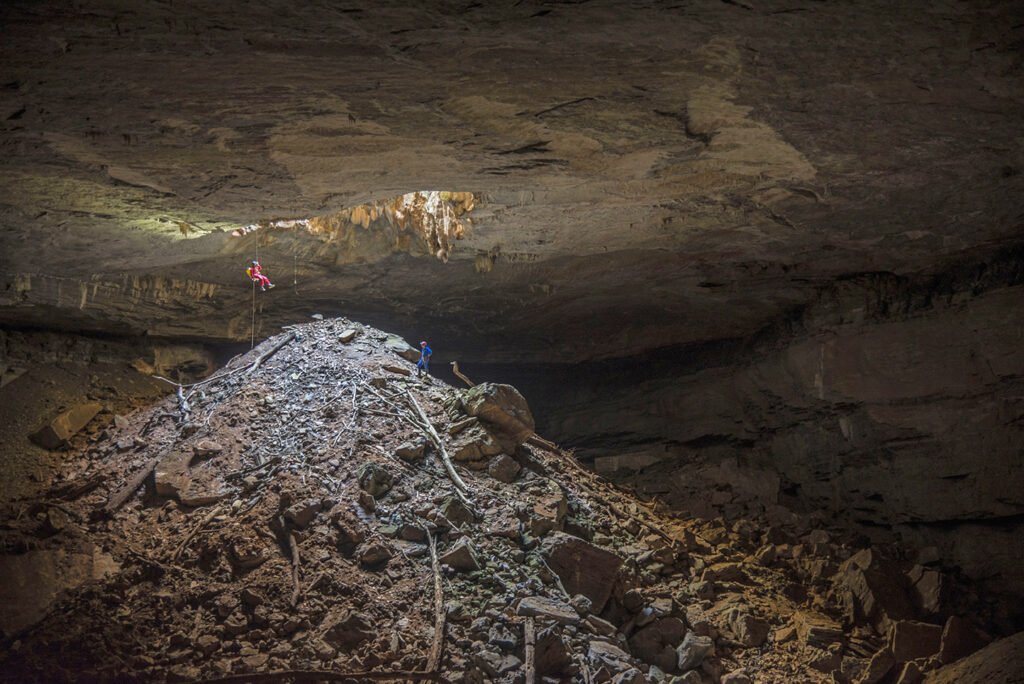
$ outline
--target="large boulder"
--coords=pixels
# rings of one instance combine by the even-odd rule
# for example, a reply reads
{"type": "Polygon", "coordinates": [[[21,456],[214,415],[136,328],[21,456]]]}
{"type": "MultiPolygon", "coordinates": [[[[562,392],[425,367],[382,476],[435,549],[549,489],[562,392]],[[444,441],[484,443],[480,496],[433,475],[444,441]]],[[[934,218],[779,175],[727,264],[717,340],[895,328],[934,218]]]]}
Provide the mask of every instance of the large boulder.
{"type": "Polygon", "coordinates": [[[0,583],[0,601],[5,608],[0,613],[0,638],[12,636],[35,623],[45,616],[63,591],[72,589],[85,582],[100,579],[119,570],[119,565],[112,557],[90,543],[71,549],[50,549],[32,550],[22,554],[0,555],[0,576],[4,581],[0,583]]]}
{"type": "Polygon", "coordinates": [[[500,444],[505,452],[510,453],[532,435],[535,429],[535,423],[526,401],[516,388],[506,384],[482,383],[465,392],[462,402],[466,413],[477,418],[484,423],[500,444]]]}
{"type": "Polygon", "coordinates": [[[887,631],[894,621],[913,617],[914,611],[907,589],[908,580],[894,562],[884,557],[876,549],[862,549],[843,563],[833,579],[833,591],[839,603],[843,608],[847,624],[856,624],[866,621],[871,623],[880,631],[887,631]]]}
{"type": "Polygon", "coordinates": [[[84,402],[58,415],[47,424],[31,435],[30,439],[38,445],[47,449],[56,449],[62,446],[74,435],[93,419],[102,409],[102,405],[97,402],[84,402]]]}
{"type": "Polygon", "coordinates": [[[599,614],[610,596],[614,582],[623,563],[622,559],[614,553],[600,548],[578,537],[556,531],[550,533],[544,540],[541,547],[541,552],[554,572],[558,574],[567,592],[571,595],[582,594],[591,600],[593,612],[599,614]]]}
{"type": "Polygon", "coordinates": [[[686,633],[686,628],[682,621],[674,617],[668,617],[656,621],[634,633],[628,642],[632,653],[641,660],[649,664],[654,665],[667,672],[674,670],[677,666],[679,658],[676,650],[686,633]]]}
{"type": "Polygon", "coordinates": [[[421,355],[421,352],[407,343],[403,338],[397,335],[389,334],[385,342],[385,348],[395,353],[406,360],[412,362],[417,362],[421,355]]]}
{"type": "Polygon", "coordinates": [[[902,620],[895,623],[890,633],[889,647],[898,663],[903,663],[932,656],[940,651],[943,627],[939,625],[907,620],[902,620]]]}

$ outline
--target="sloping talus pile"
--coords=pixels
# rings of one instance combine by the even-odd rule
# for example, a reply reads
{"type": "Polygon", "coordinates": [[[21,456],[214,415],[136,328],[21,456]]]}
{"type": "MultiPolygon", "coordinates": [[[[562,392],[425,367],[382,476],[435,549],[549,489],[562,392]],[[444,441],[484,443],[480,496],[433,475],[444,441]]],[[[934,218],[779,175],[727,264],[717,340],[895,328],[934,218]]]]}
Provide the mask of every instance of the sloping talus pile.
{"type": "Polygon", "coordinates": [[[69,459],[64,480],[38,500],[3,503],[0,600],[5,604],[0,679],[11,681],[289,681],[616,682],[912,682],[966,656],[985,657],[985,603],[964,592],[927,552],[911,562],[795,516],[786,524],[673,518],[582,470],[570,454],[536,436],[528,405],[513,387],[488,382],[463,391],[415,374],[415,352],[402,339],[344,319],[311,323],[268,340],[199,385],[182,387],[159,405],[119,418],[69,459]]]}

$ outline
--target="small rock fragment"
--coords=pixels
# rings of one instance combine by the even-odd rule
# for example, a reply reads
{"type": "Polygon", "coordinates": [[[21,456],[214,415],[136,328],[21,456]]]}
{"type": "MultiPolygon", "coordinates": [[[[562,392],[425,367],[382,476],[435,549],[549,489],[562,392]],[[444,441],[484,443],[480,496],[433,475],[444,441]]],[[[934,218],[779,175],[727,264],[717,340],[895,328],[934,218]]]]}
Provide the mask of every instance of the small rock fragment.
{"type": "Polygon", "coordinates": [[[446,553],[439,557],[439,561],[457,570],[468,571],[474,571],[480,569],[473,546],[467,539],[462,538],[446,553]]]}
{"type": "Polygon", "coordinates": [[[505,454],[500,454],[492,461],[488,467],[488,474],[497,480],[504,483],[510,483],[514,481],[522,468],[516,460],[505,454]]]}
{"type": "Polygon", "coordinates": [[[532,596],[521,600],[517,608],[517,614],[523,616],[531,616],[548,618],[562,624],[577,624],[580,620],[578,613],[570,606],[557,600],[538,596],[532,596]]]}

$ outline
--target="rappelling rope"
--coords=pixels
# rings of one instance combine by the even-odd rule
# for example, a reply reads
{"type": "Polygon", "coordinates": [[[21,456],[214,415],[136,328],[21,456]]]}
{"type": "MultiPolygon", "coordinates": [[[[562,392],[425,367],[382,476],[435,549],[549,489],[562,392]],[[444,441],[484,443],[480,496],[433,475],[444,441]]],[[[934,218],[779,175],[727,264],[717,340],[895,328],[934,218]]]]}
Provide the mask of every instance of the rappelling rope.
{"type": "Polygon", "coordinates": [[[251,350],[254,346],[255,314],[255,281],[253,278],[252,283],[252,308],[251,331],[251,344],[250,348],[251,350]]]}
{"type": "MultiPolygon", "coordinates": [[[[256,304],[255,291],[256,279],[251,277],[252,293],[252,303],[251,326],[251,343],[250,348],[251,350],[254,346],[255,318],[256,310],[255,302],[256,304]]],[[[255,253],[254,260],[258,262],[258,249],[259,245],[258,243],[259,237],[257,233],[255,244],[255,253]]]]}

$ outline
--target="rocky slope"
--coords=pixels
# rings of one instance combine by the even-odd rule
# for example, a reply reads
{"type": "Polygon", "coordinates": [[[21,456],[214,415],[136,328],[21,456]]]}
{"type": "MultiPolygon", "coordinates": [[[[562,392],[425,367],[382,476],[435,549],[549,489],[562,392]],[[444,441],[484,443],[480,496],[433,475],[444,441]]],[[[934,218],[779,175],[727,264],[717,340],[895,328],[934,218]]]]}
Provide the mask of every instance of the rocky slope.
{"type": "Polygon", "coordinates": [[[532,413],[514,387],[488,383],[459,391],[434,378],[417,379],[408,344],[368,326],[341,319],[307,324],[271,338],[198,385],[187,386],[155,407],[122,418],[76,450],[54,488],[31,500],[7,501],[2,529],[3,631],[0,676],[6,681],[146,680],[258,681],[428,679],[458,682],[773,682],[806,681],[911,682],[969,655],[1008,627],[999,611],[967,590],[932,548],[916,554],[879,546],[824,525],[822,516],[701,518],[673,515],[582,470],[571,454],[534,435],[532,413]]]}

